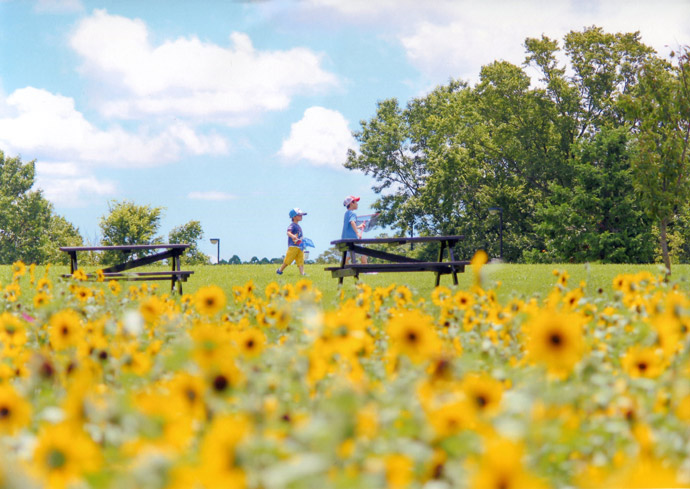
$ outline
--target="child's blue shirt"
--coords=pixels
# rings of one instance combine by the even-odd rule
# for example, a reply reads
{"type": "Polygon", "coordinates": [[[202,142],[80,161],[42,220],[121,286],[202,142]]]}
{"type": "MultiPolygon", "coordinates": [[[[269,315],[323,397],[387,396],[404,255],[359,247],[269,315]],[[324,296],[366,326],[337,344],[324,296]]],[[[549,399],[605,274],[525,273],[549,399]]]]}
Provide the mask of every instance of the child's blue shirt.
{"type": "Polygon", "coordinates": [[[350,223],[354,221],[356,225],[357,217],[353,210],[347,210],[344,216],[344,221],[343,226],[342,235],[341,239],[357,239],[358,237],[355,231],[350,223]]]}
{"type": "MultiPolygon", "coordinates": [[[[296,223],[293,222],[288,226],[287,231],[295,235],[296,235],[300,240],[303,236],[301,227],[296,223]]],[[[288,247],[299,247],[301,246],[295,243],[294,243],[292,239],[288,236],[288,247]]]]}

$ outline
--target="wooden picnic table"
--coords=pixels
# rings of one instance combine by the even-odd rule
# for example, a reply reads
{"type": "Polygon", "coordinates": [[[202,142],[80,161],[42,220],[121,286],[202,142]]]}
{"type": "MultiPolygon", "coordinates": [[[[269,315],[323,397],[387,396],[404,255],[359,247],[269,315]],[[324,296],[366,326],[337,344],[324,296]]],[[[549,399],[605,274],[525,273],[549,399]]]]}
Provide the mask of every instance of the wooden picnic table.
{"type": "Polygon", "coordinates": [[[446,274],[452,274],[454,286],[458,284],[457,273],[462,273],[470,261],[459,261],[455,259],[453,247],[465,237],[462,235],[449,236],[396,237],[390,238],[358,239],[341,239],[330,242],[342,253],[341,266],[324,268],[331,272],[333,277],[339,279],[339,284],[343,283],[344,277],[353,276],[357,279],[360,273],[404,272],[430,271],[436,273],[436,286],[440,285],[440,276],[446,274]],[[429,262],[364,246],[362,245],[401,245],[434,242],[439,244],[438,260],[434,262],[429,262]],[[384,263],[347,263],[348,254],[352,257],[352,253],[388,261],[384,263]],[[446,249],[448,253],[448,261],[444,261],[444,256],[446,249]]]}
{"type": "MultiPolygon", "coordinates": [[[[101,251],[118,251],[122,253],[123,261],[119,263],[101,270],[106,279],[135,281],[166,280],[171,280],[171,289],[174,293],[177,284],[178,293],[182,294],[182,282],[195,272],[181,270],[181,257],[190,246],[189,244],[145,244],[141,245],[94,246],[60,247],[61,251],[68,253],[70,257],[70,275],[63,275],[69,278],[78,268],[78,261],[77,256],[78,252],[101,251]],[[172,267],[171,271],[135,272],[129,272],[129,270],[163,261],[167,259],[171,262],[172,267]],[[136,251],[152,251],[155,250],[164,250],[159,252],[139,258],[133,259],[129,258],[130,254],[136,251]]],[[[95,279],[97,274],[87,274],[88,279],[95,279]]]]}

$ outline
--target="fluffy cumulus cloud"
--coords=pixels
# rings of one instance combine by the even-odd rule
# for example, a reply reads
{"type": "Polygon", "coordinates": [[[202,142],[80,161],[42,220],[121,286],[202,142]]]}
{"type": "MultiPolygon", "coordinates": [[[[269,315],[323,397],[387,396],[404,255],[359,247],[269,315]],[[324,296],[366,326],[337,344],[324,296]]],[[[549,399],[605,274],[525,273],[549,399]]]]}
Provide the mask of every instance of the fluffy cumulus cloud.
{"type": "Polygon", "coordinates": [[[567,32],[582,29],[587,26],[596,25],[610,32],[631,32],[640,31],[643,41],[664,55],[672,48],[690,43],[690,2],[674,0],[643,1],[617,0],[562,1],[542,0],[515,2],[500,0],[481,2],[470,0],[435,0],[431,9],[427,3],[416,0],[383,0],[376,2],[365,0],[350,0],[346,3],[335,0],[305,0],[305,8],[328,10],[344,18],[356,22],[376,22],[385,18],[388,32],[402,44],[411,63],[432,79],[444,82],[449,76],[476,81],[481,66],[500,59],[521,65],[525,56],[523,44],[526,37],[539,37],[543,34],[560,41],[567,32]]]}
{"type": "Polygon", "coordinates": [[[118,187],[114,182],[106,180],[100,180],[76,163],[52,162],[48,163],[36,162],[36,186],[42,190],[46,198],[55,204],[66,207],[80,207],[86,204],[90,198],[94,197],[102,199],[115,196],[118,187]]]}
{"type": "Polygon", "coordinates": [[[157,130],[143,128],[137,132],[130,132],[117,125],[102,130],[91,123],[77,110],[73,99],[31,87],[27,87],[15,91],[0,102],[0,147],[9,155],[28,155],[37,161],[37,186],[43,189],[46,197],[56,204],[67,206],[77,206],[85,204],[89,197],[114,196],[117,187],[113,182],[98,180],[93,171],[99,167],[137,168],[164,164],[177,161],[185,155],[223,154],[229,151],[227,142],[218,135],[199,135],[194,129],[180,122],[157,130]]]}
{"type": "Polygon", "coordinates": [[[231,33],[227,47],[202,41],[195,37],[179,38],[156,44],[151,42],[147,26],[143,21],[109,14],[104,10],[97,10],[78,25],[71,38],[71,45],[83,60],[82,71],[111,86],[114,92],[122,96],[104,102],[100,108],[107,116],[129,118],[152,114],[202,118],[233,124],[244,124],[260,112],[285,109],[295,94],[310,93],[337,85],[337,79],[321,67],[321,56],[305,48],[295,48],[279,51],[263,51],[255,49],[249,37],[242,33],[231,33]]]}
{"type": "Polygon", "coordinates": [[[130,132],[115,124],[104,131],[93,125],[75,107],[74,99],[31,87],[16,90],[5,99],[6,112],[0,118],[0,147],[6,148],[9,153],[30,154],[37,159],[53,161],[76,161],[88,166],[101,165],[120,167],[154,166],[178,160],[182,154],[222,154],[228,152],[228,143],[218,135],[200,135],[187,125],[179,122],[157,131],[143,129],[136,133],[130,132]]]}
{"type": "Polygon", "coordinates": [[[292,125],[289,137],[283,143],[278,155],[289,161],[306,161],[314,165],[341,168],[346,159],[348,148],[356,148],[356,143],[348,126],[348,122],[340,112],[320,107],[311,107],[305,111],[302,119],[292,125]]]}

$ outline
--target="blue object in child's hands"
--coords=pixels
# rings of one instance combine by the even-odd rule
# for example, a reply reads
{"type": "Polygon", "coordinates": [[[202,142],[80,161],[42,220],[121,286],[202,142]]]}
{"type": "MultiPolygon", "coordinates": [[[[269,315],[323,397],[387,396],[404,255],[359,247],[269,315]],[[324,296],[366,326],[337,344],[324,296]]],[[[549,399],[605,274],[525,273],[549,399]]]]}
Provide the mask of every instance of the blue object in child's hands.
{"type": "Polygon", "coordinates": [[[315,247],[315,246],[312,240],[308,238],[302,238],[301,242],[296,243],[300,246],[300,248],[303,250],[308,247],[315,247]]]}

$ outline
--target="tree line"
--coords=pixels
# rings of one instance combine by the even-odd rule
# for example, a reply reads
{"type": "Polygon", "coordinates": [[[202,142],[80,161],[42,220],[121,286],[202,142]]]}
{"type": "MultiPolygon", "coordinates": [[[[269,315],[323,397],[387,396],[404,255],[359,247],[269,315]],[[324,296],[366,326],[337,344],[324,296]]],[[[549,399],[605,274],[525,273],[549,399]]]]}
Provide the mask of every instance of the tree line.
{"type": "MultiPolygon", "coordinates": [[[[41,190],[32,189],[35,181],[35,161],[23,163],[19,157],[8,157],[0,149],[0,263],[7,264],[19,261],[40,264],[68,264],[68,255],[60,251],[58,247],[71,246],[85,246],[84,239],[77,228],[63,217],[56,214],[53,206],[43,195],[41,190]]],[[[99,243],[88,243],[92,245],[163,244],[164,238],[158,234],[164,208],[136,204],[130,201],[111,201],[109,205],[109,213],[100,218],[99,225],[102,236],[99,243]]],[[[203,230],[199,221],[192,220],[171,230],[164,241],[168,243],[190,243],[184,258],[187,264],[210,264],[210,258],[199,250],[197,244],[203,237],[203,230]]],[[[122,255],[114,252],[98,253],[84,254],[82,263],[94,265],[108,265],[121,261],[122,255]]]]}
{"type": "Polygon", "coordinates": [[[670,270],[671,262],[690,262],[690,214],[688,210],[690,118],[689,63],[687,47],[664,60],[640,40],[639,33],[607,33],[596,26],[568,33],[561,44],[545,36],[525,39],[526,59],[521,67],[501,60],[482,67],[475,86],[456,79],[406,103],[404,107],[394,98],[378,102],[374,117],[360,122],[360,129],[354,133],[360,149],[349,149],[345,167],[363,172],[376,180],[373,189],[380,196],[372,206],[381,213],[380,221],[404,236],[412,230],[422,234],[465,235],[460,252],[467,256],[480,247],[498,256],[499,234],[502,230],[504,259],[514,262],[577,262],[648,263],[662,260],[670,270]],[[491,207],[502,209],[503,227],[499,230],[499,217],[488,213],[491,207]],[[527,69],[538,74],[537,81],[528,76],[527,69]]]}

